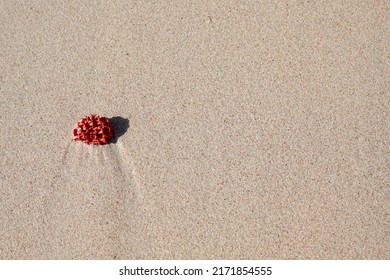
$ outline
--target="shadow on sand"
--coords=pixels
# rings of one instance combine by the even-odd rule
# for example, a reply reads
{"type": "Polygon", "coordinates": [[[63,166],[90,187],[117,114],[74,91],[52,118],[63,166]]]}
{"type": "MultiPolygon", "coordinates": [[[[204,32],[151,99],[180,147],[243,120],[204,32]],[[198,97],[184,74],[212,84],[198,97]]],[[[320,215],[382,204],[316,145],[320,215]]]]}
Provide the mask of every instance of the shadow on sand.
{"type": "Polygon", "coordinates": [[[117,143],[118,138],[125,134],[127,130],[129,127],[129,120],[118,116],[110,118],[109,117],[109,122],[111,123],[113,130],[114,136],[111,140],[110,143],[117,143]]]}

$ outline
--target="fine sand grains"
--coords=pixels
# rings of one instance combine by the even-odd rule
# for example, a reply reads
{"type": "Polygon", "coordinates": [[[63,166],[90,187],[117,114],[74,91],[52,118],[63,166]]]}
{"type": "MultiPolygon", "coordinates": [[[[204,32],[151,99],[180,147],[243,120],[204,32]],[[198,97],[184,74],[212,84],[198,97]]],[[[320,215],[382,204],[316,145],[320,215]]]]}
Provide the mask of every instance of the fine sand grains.
{"type": "Polygon", "coordinates": [[[143,216],[143,191],[135,181],[131,164],[131,159],[127,157],[123,147],[120,143],[101,146],[88,145],[72,142],[67,146],[57,180],[50,187],[50,191],[46,199],[45,209],[47,209],[46,222],[48,226],[47,243],[49,250],[46,254],[48,258],[97,259],[114,259],[128,257],[136,258],[141,257],[145,250],[144,232],[143,216]],[[126,239],[130,235],[132,239],[126,239]]]}
{"type": "Polygon", "coordinates": [[[0,259],[106,259],[390,259],[390,170],[389,159],[390,137],[389,115],[390,101],[389,29],[390,1],[233,1],[187,0],[167,1],[119,1],[0,0],[0,259]],[[89,146],[72,140],[72,129],[79,118],[87,113],[128,120],[128,130],[114,143],[103,146],[89,146]]]}

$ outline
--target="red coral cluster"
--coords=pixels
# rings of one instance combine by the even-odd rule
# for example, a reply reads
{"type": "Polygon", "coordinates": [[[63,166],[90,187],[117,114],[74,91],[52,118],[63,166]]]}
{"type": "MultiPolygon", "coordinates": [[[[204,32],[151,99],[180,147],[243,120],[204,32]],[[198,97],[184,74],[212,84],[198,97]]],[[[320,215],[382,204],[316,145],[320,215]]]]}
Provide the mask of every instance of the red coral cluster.
{"type": "Polygon", "coordinates": [[[89,115],[82,118],[78,121],[76,126],[73,131],[74,136],[72,140],[79,141],[83,141],[87,144],[91,144],[100,145],[107,144],[109,140],[113,137],[112,127],[109,121],[106,117],[101,117],[97,115],[89,115]]]}

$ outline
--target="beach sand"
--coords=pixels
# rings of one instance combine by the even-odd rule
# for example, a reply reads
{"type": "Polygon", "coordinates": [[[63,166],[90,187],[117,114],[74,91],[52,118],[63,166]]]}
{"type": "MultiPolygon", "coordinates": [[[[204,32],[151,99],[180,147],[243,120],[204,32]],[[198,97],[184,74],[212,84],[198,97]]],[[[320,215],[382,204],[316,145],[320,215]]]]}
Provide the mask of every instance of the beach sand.
{"type": "Polygon", "coordinates": [[[0,259],[390,259],[390,168],[389,85],[390,1],[180,1],[0,1],[0,259]],[[97,114],[112,118],[117,134],[116,141],[103,147],[72,141],[72,130],[78,119],[87,114],[97,114]]]}

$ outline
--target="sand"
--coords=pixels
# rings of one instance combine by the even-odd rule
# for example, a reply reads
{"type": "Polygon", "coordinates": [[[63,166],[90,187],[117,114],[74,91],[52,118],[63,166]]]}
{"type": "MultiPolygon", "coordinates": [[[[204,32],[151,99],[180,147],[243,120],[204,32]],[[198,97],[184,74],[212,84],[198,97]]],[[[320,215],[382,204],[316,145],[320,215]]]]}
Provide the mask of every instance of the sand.
{"type": "Polygon", "coordinates": [[[0,0],[0,259],[390,259],[390,129],[389,124],[390,86],[390,5],[389,1],[60,1],[30,1],[0,0]],[[112,144],[95,146],[72,141],[72,130],[78,119],[92,113],[112,118],[118,136],[112,144]]]}

